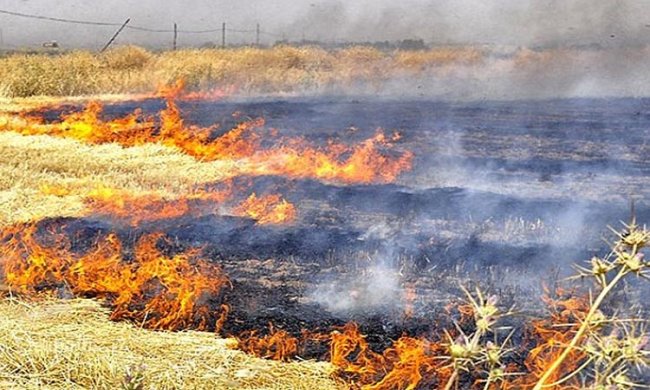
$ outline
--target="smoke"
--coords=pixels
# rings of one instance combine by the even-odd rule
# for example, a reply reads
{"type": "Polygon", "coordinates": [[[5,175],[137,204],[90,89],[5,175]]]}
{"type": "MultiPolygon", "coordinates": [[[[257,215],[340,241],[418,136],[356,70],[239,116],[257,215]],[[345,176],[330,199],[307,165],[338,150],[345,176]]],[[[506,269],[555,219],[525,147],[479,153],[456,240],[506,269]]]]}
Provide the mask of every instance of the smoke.
{"type": "Polygon", "coordinates": [[[321,284],[310,294],[315,302],[326,308],[330,312],[337,314],[352,314],[360,312],[375,311],[388,312],[399,306],[404,293],[400,283],[399,275],[395,270],[385,265],[379,264],[368,268],[348,279],[340,275],[335,279],[321,284]]]}
{"type": "MultiPolygon", "coordinates": [[[[446,99],[450,100],[539,99],[561,97],[648,96],[650,92],[650,75],[647,65],[650,61],[650,21],[646,19],[645,0],[607,0],[595,2],[588,0],[552,0],[544,2],[511,0],[493,1],[471,0],[408,0],[400,2],[360,0],[355,2],[306,0],[268,2],[253,0],[235,2],[198,0],[188,2],[111,0],[93,4],[76,0],[60,1],[53,8],[47,0],[6,0],[0,8],[18,12],[64,18],[119,23],[131,17],[131,25],[152,29],[171,29],[176,22],[181,30],[214,30],[205,34],[179,33],[179,46],[199,46],[221,42],[221,23],[227,22],[227,42],[234,45],[255,43],[257,23],[261,28],[260,42],[268,46],[282,40],[293,42],[304,40],[326,43],[396,41],[408,39],[420,39],[430,46],[447,45],[471,45],[481,50],[481,61],[469,64],[455,62],[447,66],[437,65],[423,74],[392,77],[382,84],[356,85],[321,92],[348,94],[373,94],[446,99]]],[[[86,26],[0,15],[4,49],[41,45],[44,41],[57,40],[63,48],[100,48],[116,30],[114,26],[86,26]]],[[[117,44],[135,44],[156,48],[170,48],[172,33],[156,33],[126,29],[118,39],[117,44]]]]}
{"type": "MultiPolygon", "coordinates": [[[[195,0],[186,2],[151,0],[136,2],[113,0],[97,3],[75,0],[59,1],[54,8],[48,0],[5,0],[2,8],[12,11],[75,19],[119,22],[131,17],[132,24],[148,28],[167,29],[176,21],[182,29],[218,29],[224,21],[237,30],[254,30],[255,24],[260,23],[264,31],[275,35],[264,35],[267,44],[282,36],[292,40],[308,39],[326,41],[375,41],[417,38],[435,44],[456,43],[537,46],[587,44],[596,44],[614,47],[647,44],[650,39],[648,23],[645,17],[646,3],[642,0],[607,0],[595,2],[588,0],[552,0],[544,2],[512,0],[489,1],[477,0],[408,0],[397,3],[393,1],[360,0],[355,2],[307,0],[282,0],[271,2],[257,0],[231,1],[195,0]]],[[[56,39],[69,46],[89,46],[101,44],[114,29],[60,24],[53,22],[18,18],[4,15],[0,17],[6,43],[18,45],[56,39]]],[[[167,44],[170,38],[162,34],[151,34],[130,30],[121,39],[155,45],[167,44]]],[[[197,45],[218,38],[216,33],[193,36],[181,36],[182,43],[197,45]]],[[[233,32],[230,37],[233,43],[252,41],[254,34],[233,32]]]]}

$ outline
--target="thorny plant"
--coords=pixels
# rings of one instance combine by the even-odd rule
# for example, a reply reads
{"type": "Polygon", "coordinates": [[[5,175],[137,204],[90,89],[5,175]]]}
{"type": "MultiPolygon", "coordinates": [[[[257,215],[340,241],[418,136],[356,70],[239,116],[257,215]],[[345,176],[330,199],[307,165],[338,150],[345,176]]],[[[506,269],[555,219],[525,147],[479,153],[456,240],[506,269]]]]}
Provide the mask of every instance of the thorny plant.
{"type": "Polygon", "coordinates": [[[145,377],[144,372],[146,368],[143,364],[138,366],[133,366],[128,368],[121,385],[122,390],[144,390],[145,382],[145,377]]]}
{"type": "Polygon", "coordinates": [[[586,387],[596,390],[629,389],[642,386],[630,379],[628,375],[633,368],[640,369],[650,364],[650,353],[647,349],[648,345],[648,337],[645,327],[639,325],[645,322],[637,319],[620,319],[615,315],[605,316],[600,309],[605,300],[625,278],[632,276],[647,279],[650,266],[641,250],[649,245],[650,233],[645,226],[640,227],[633,217],[631,223],[627,224],[619,231],[612,229],[617,238],[615,242],[610,244],[612,251],[604,258],[594,257],[589,263],[589,267],[576,266],[578,273],[574,278],[591,278],[601,290],[594,300],[590,302],[590,309],[580,323],[574,336],[562,352],[545,371],[534,386],[534,390],[557,387],[589,369],[590,384],[586,387]],[[579,367],[552,383],[550,379],[556,377],[563,363],[571,353],[577,350],[584,352],[586,357],[579,367]]]}
{"type": "Polygon", "coordinates": [[[477,287],[476,292],[476,299],[466,288],[461,287],[466,296],[471,311],[474,331],[468,335],[455,323],[459,335],[455,338],[451,336],[449,332],[445,331],[448,342],[448,356],[443,357],[451,362],[453,372],[443,389],[448,390],[459,383],[459,378],[462,372],[480,372],[485,379],[480,380],[484,385],[484,389],[488,389],[492,385],[504,381],[509,374],[503,362],[505,356],[513,351],[508,346],[512,334],[512,330],[500,344],[497,339],[498,332],[509,329],[504,327],[498,327],[497,323],[499,319],[513,314],[512,309],[503,312],[497,307],[498,299],[493,295],[486,297],[477,287]],[[495,341],[488,340],[490,335],[494,336],[495,341]]]}

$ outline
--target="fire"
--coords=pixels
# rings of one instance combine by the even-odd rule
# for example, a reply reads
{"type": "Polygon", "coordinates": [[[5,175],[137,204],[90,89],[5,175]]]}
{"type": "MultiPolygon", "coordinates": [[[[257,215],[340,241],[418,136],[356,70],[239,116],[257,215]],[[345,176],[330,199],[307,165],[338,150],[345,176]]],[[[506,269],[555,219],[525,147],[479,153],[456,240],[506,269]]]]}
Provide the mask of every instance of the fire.
{"type": "Polygon", "coordinates": [[[443,351],[442,347],[423,339],[419,339],[403,336],[381,354],[372,351],[364,337],[360,332],[357,325],[349,322],[340,332],[336,331],[331,334],[330,350],[331,362],[346,374],[354,377],[356,383],[360,384],[365,389],[381,390],[396,389],[416,389],[426,377],[428,382],[434,379],[443,380],[452,373],[446,368],[442,367],[442,361],[435,358],[443,351]]]}
{"type": "MultiPolygon", "coordinates": [[[[530,338],[534,346],[528,354],[524,363],[527,370],[527,375],[518,377],[504,386],[509,389],[532,388],[542,375],[564,350],[573,337],[581,321],[589,310],[589,302],[587,298],[571,296],[560,290],[556,293],[562,298],[552,299],[548,290],[543,299],[551,309],[550,318],[539,319],[531,321],[530,338]]],[[[586,353],[580,349],[575,349],[565,361],[560,369],[550,378],[548,383],[554,383],[565,377],[576,370],[584,360],[586,353]]],[[[548,386],[548,389],[556,389],[579,388],[578,377],[554,386],[548,386]]]]}
{"type": "Polygon", "coordinates": [[[330,362],[338,368],[340,375],[348,380],[354,387],[371,390],[414,389],[421,385],[443,380],[451,374],[450,370],[443,366],[442,360],[435,358],[443,352],[443,348],[424,339],[401,337],[381,354],[373,351],[355,323],[348,323],[343,327],[328,334],[303,331],[300,337],[296,337],[283,330],[277,330],[271,325],[269,335],[260,337],[256,331],[245,332],[237,336],[239,349],[257,356],[277,360],[287,361],[297,356],[307,343],[329,344],[330,362]]]}
{"type": "Polygon", "coordinates": [[[166,107],[160,114],[161,127],[158,139],[152,138],[152,142],[159,142],[168,146],[175,147],[196,158],[203,161],[211,161],[223,159],[236,159],[251,156],[259,147],[259,137],[253,130],[264,126],[264,120],[260,118],[241,123],[233,129],[214,140],[210,140],[214,127],[202,128],[195,126],[187,126],[182,118],[180,110],[174,101],[168,97],[166,107]]]}
{"type": "Polygon", "coordinates": [[[89,209],[89,213],[96,215],[103,215],[122,220],[133,226],[137,226],[144,222],[181,217],[190,213],[190,206],[187,198],[182,198],[175,200],[167,200],[160,196],[155,194],[139,196],[133,196],[128,191],[105,188],[99,188],[90,192],[84,200],[89,209]]]}
{"type": "Polygon", "coordinates": [[[207,90],[193,91],[188,91],[186,87],[186,83],[184,79],[179,79],[175,82],[167,85],[160,86],[152,97],[165,98],[171,98],[184,101],[217,101],[222,100],[238,92],[236,86],[232,85],[221,88],[215,87],[207,90]]]}
{"type": "Polygon", "coordinates": [[[310,178],[331,181],[337,181],[349,184],[358,183],[386,183],[393,182],[403,172],[411,169],[413,154],[405,151],[395,158],[383,153],[381,149],[390,149],[400,138],[399,134],[395,134],[391,137],[387,137],[383,132],[379,131],[372,137],[354,146],[347,146],[339,143],[331,142],[325,147],[315,147],[300,139],[291,139],[286,141],[284,146],[252,157],[255,164],[252,171],[258,174],[265,174],[282,175],[294,178],[310,178]]]}
{"type": "Polygon", "coordinates": [[[100,186],[85,194],[84,201],[88,207],[87,214],[104,216],[123,221],[132,226],[137,226],[144,222],[150,222],[160,220],[178,218],[188,216],[198,216],[216,212],[217,205],[233,196],[229,188],[218,191],[200,191],[184,196],[170,199],[155,193],[135,195],[128,191],[100,186]]]}
{"type": "Polygon", "coordinates": [[[154,137],[155,131],[155,122],[150,118],[144,118],[140,109],[136,109],[133,113],[111,121],[104,121],[100,118],[104,107],[98,102],[91,100],[82,111],[61,115],[61,122],[45,123],[43,119],[30,113],[21,114],[20,118],[15,118],[4,126],[5,130],[14,131],[26,135],[48,135],[76,139],[93,144],[98,144],[115,142],[125,146],[141,145],[151,141],[154,137]]]}
{"type": "MultiPolygon", "coordinates": [[[[190,216],[197,217],[209,214],[217,213],[219,207],[228,203],[233,199],[234,194],[231,182],[227,182],[223,189],[207,191],[196,191],[188,195],[174,198],[168,198],[156,193],[147,193],[135,194],[127,190],[98,186],[90,190],[79,188],[74,189],[64,186],[44,185],[39,189],[45,194],[56,196],[67,196],[73,194],[81,195],[86,206],[85,215],[104,217],[136,227],[142,224],[162,220],[180,218],[190,216]]],[[[234,215],[255,219],[258,224],[289,224],[296,220],[297,212],[296,207],[278,194],[267,195],[259,197],[254,193],[233,209],[234,215]]]]}
{"type": "Polygon", "coordinates": [[[63,114],[58,122],[48,123],[40,116],[28,113],[6,119],[0,125],[0,131],[12,131],[27,135],[47,135],[70,138],[93,144],[117,143],[125,147],[156,143],[177,149],[201,161],[229,160],[235,163],[234,175],[280,175],[293,178],[315,179],[348,183],[387,183],[395,181],[399,174],[412,168],[413,153],[406,151],[397,153],[391,150],[401,137],[396,133],[389,137],[380,130],[372,137],[352,146],[331,141],[325,146],[315,146],[301,138],[281,138],[270,132],[268,136],[276,146],[267,149],[262,146],[264,119],[259,118],[241,122],[234,128],[217,137],[213,137],[216,127],[202,127],[186,124],[172,95],[166,99],[166,108],[160,112],[159,119],[145,115],[138,109],[124,117],[107,121],[101,120],[102,106],[97,102],[90,102],[83,111],[63,114]]]}
{"type": "Polygon", "coordinates": [[[4,280],[9,287],[21,293],[33,293],[41,291],[59,291],[66,289],[78,296],[104,298],[112,308],[111,318],[115,320],[124,319],[132,320],[148,328],[174,330],[193,328],[198,329],[214,329],[225,311],[212,309],[213,302],[218,302],[223,289],[230,283],[220,267],[201,258],[198,250],[194,249],[173,255],[165,255],[157,246],[165,237],[161,234],[152,234],[141,237],[134,246],[132,258],[126,259],[123,244],[115,234],[109,234],[99,239],[87,253],[79,254],[74,252],[69,238],[62,233],[50,232],[43,240],[47,239],[47,243],[41,243],[37,237],[38,229],[35,224],[24,224],[5,229],[0,235],[1,239],[0,254],[3,260],[4,280]]]}
{"type": "Polygon", "coordinates": [[[97,216],[106,218],[135,227],[148,222],[192,216],[196,217],[216,213],[219,205],[231,199],[233,195],[232,183],[227,180],[221,189],[203,190],[194,191],[186,195],[174,197],[168,197],[155,192],[134,193],[128,190],[115,188],[99,185],[89,188],[82,186],[66,186],[46,184],[41,185],[39,189],[43,194],[60,197],[75,195],[82,197],[86,208],[82,216],[97,216]]]}
{"type": "Polygon", "coordinates": [[[271,323],[269,326],[269,335],[258,337],[258,331],[247,331],[237,336],[238,344],[238,348],[248,353],[256,356],[279,361],[287,361],[295,357],[298,352],[299,341],[297,337],[293,337],[287,332],[283,330],[276,330],[271,323]]]}
{"type": "Polygon", "coordinates": [[[296,211],[295,206],[276,194],[259,197],[254,193],[235,209],[235,214],[242,216],[246,216],[256,220],[258,224],[284,224],[292,222],[296,219],[296,211]]]}

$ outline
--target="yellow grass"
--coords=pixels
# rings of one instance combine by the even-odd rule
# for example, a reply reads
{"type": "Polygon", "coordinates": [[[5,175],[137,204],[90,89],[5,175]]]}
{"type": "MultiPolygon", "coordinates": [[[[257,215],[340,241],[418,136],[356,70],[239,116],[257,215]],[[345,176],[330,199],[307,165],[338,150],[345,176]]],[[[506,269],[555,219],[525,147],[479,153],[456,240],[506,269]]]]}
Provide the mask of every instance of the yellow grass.
{"type": "Polygon", "coordinates": [[[0,389],[125,389],[141,383],[143,389],[332,389],[343,388],[331,378],[333,368],[329,363],[306,362],[282,363],[259,359],[231,349],[235,340],[219,339],[212,333],[194,332],[171,333],[147,331],[126,323],[109,322],[107,312],[94,300],[49,300],[36,303],[28,303],[14,299],[0,300],[0,389]]]}
{"type": "Polygon", "coordinates": [[[351,83],[368,82],[376,83],[407,72],[422,72],[428,69],[448,65],[480,62],[483,55],[480,50],[472,48],[438,48],[425,51],[397,51],[388,53],[369,47],[353,47],[345,49],[330,51],[315,47],[299,47],[282,46],[266,49],[249,47],[232,49],[190,49],[157,53],[153,53],[138,47],[126,46],[101,54],[79,51],[56,56],[37,54],[32,55],[18,54],[0,59],[0,97],[17,97],[47,95],[52,96],[68,96],[88,94],[150,92],[161,86],[172,83],[178,79],[184,79],[190,89],[205,89],[219,87],[237,86],[239,93],[274,93],[307,91],[333,87],[345,87],[351,83]]]}
{"type": "Polygon", "coordinates": [[[80,216],[84,210],[83,199],[80,195],[98,187],[104,187],[127,190],[135,194],[153,192],[166,197],[173,198],[186,194],[197,184],[214,182],[230,176],[234,168],[230,163],[217,161],[207,163],[199,162],[175,149],[153,144],[138,147],[124,148],[116,144],[88,145],[73,140],[44,136],[24,136],[10,132],[1,132],[0,138],[0,225],[58,216],[80,216]],[[70,194],[54,195],[47,188],[70,188],[70,194]]]}
{"type": "MultiPolygon", "coordinates": [[[[169,333],[144,330],[130,324],[110,322],[107,313],[97,302],[88,300],[48,300],[29,303],[13,299],[0,299],[0,388],[23,389],[113,389],[126,388],[141,379],[145,389],[332,389],[341,387],[331,376],[333,368],[330,364],[313,362],[283,363],[262,360],[228,348],[234,341],[219,339],[214,334],[195,332],[169,333]],[[135,378],[128,384],[128,374],[135,378]]],[[[5,131],[0,138],[0,225],[49,217],[83,215],[85,205],[80,195],[98,185],[141,193],[155,192],[170,197],[181,196],[197,184],[222,180],[234,168],[223,162],[202,163],[172,148],[151,144],[139,147],[123,148],[118,145],[86,145],[78,141],[47,136],[25,136],[5,131]],[[60,193],[50,188],[70,188],[60,193]]]]}

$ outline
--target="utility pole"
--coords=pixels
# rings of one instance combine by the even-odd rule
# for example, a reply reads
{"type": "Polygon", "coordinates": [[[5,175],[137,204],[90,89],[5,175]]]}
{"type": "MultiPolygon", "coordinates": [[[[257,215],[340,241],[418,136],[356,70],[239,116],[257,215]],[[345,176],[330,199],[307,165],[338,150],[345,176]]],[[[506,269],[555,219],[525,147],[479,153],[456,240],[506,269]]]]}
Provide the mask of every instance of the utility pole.
{"type": "Polygon", "coordinates": [[[174,22],[173,29],[173,50],[176,51],[177,47],[177,37],[178,35],[177,24],[178,23],[174,22]]]}
{"type": "Polygon", "coordinates": [[[123,24],[116,32],[112,37],[106,44],[102,49],[101,52],[104,52],[114,41],[117,37],[130,21],[130,18],[123,23],[123,24]]]}
{"type": "Polygon", "coordinates": [[[0,49],[4,48],[4,39],[3,32],[2,28],[0,28],[0,49]]]}
{"type": "Polygon", "coordinates": [[[256,28],[256,46],[260,47],[260,25],[261,24],[257,23],[256,28]]]}
{"type": "Polygon", "coordinates": [[[225,48],[226,46],[226,22],[223,22],[222,27],[222,48],[225,48]]]}

